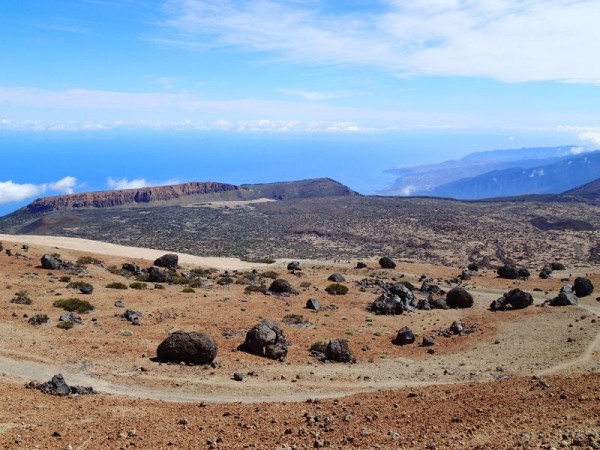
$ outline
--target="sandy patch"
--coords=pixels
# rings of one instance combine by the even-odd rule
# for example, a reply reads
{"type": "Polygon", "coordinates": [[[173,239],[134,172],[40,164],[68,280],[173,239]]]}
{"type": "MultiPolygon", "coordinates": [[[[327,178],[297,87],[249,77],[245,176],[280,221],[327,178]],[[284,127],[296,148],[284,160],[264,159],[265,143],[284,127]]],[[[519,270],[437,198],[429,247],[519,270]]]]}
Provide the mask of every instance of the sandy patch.
{"type": "Polygon", "coordinates": [[[244,270],[256,267],[265,266],[260,264],[245,262],[236,258],[214,257],[201,257],[183,253],[172,252],[164,250],[132,247],[85,239],[54,236],[12,235],[0,234],[0,241],[4,241],[20,243],[32,245],[38,245],[92,253],[103,255],[117,256],[120,257],[153,260],[168,252],[177,254],[179,258],[179,263],[207,267],[211,267],[222,270],[244,270]]]}

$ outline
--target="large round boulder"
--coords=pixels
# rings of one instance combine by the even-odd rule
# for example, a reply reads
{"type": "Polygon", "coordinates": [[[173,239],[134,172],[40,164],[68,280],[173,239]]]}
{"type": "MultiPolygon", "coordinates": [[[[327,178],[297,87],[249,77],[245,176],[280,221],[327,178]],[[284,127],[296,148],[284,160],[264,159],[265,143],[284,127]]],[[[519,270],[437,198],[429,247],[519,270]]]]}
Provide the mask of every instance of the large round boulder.
{"type": "Polygon", "coordinates": [[[287,270],[292,271],[300,271],[301,269],[301,265],[299,261],[293,261],[287,264],[287,270]]]}
{"type": "Polygon", "coordinates": [[[217,354],[217,346],[211,336],[203,332],[191,332],[177,331],[172,333],[160,343],[157,349],[157,356],[159,360],[175,362],[181,362],[197,364],[209,364],[214,360],[217,354]]]}
{"type": "Polygon", "coordinates": [[[576,306],[578,303],[578,297],[571,292],[565,291],[561,291],[558,296],[545,302],[551,306],[576,306]]]}
{"type": "Polygon", "coordinates": [[[283,332],[279,326],[273,322],[266,319],[264,319],[247,332],[244,346],[250,353],[272,359],[281,360],[285,359],[288,349],[288,344],[283,332]]]}
{"type": "Polygon", "coordinates": [[[360,269],[367,268],[367,264],[365,262],[359,261],[356,265],[356,269],[360,269]]]}
{"type": "Polygon", "coordinates": [[[406,326],[397,331],[397,335],[393,342],[394,344],[399,345],[407,345],[413,343],[415,340],[415,335],[409,327],[406,326]]]}
{"type": "Polygon", "coordinates": [[[530,293],[517,288],[510,291],[504,294],[504,301],[506,306],[510,305],[509,306],[513,309],[524,309],[533,304],[533,299],[530,293]]]}
{"type": "Polygon", "coordinates": [[[396,266],[396,264],[391,258],[387,257],[382,257],[379,261],[380,266],[385,269],[394,269],[396,266]]]}
{"type": "Polygon", "coordinates": [[[352,359],[352,353],[346,340],[338,339],[331,339],[328,344],[326,348],[326,359],[330,361],[337,362],[350,362],[352,359]]]}
{"type": "Polygon", "coordinates": [[[463,288],[455,287],[449,291],[446,295],[446,303],[448,307],[453,308],[469,308],[473,306],[474,302],[472,295],[463,288]]]}
{"type": "Polygon", "coordinates": [[[590,295],[594,290],[594,286],[588,278],[582,277],[577,277],[574,282],[573,289],[577,297],[584,297],[590,295]]]}
{"type": "Polygon", "coordinates": [[[497,273],[500,278],[507,279],[518,279],[519,277],[519,271],[514,265],[506,264],[497,269],[497,273]]]}
{"type": "Polygon", "coordinates": [[[344,276],[340,273],[333,273],[328,277],[328,281],[337,282],[344,282],[346,281],[344,276]]]}
{"type": "Polygon", "coordinates": [[[553,262],[550,264],[550,268],[553,270],[559,271],[562,270],[566,270],[566,266],[562,263],[558,262],[553,262]]]}
{"type": "Polygon", "coordinates": [[[61,269],[63,264],[61,260],[58,258],[48,254],[44,254],[41,259],[41,264],[42,268],[49,270],[59,270],[61,269]]]}
{"type": "Polygon", "coordinates": [[[277,294],[291,294],[296,293],[291,284],[287,280],[281,279],[275,279],[271,284],[267,291],[277,294]]]}
{"type": "Polygon", "coordinates": [[[154,265],[159,267],[163,267],[172,270],[176,270],[178,263],[178,256],[175,254],[166,254],[154,260],[154,265]]]}

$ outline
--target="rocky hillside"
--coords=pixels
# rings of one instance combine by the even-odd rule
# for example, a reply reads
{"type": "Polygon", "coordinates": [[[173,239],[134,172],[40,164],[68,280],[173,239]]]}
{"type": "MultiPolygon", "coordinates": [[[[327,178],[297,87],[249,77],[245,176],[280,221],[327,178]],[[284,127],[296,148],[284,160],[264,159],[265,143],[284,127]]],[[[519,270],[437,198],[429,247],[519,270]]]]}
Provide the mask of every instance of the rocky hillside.
{"type": "Polygon", "coordinates": [[[26,212],[40,213],[66,209],[89,208],[107,208],[138,203],[148,203],[171,200],[192,195],[233,191],[240,190],[237,186],[223,183],[207,182],[192,182],[183,184],[156,187],[85,193],[49,197],[38,199],[25,207],[26,212]]]}
{"type": "Polygon", "coordinates": [[[278,200],[301,198],[312,198],[346,196],[358,195],[347,187],[331,179],[312,179],[299,181],[237,186],[230,184],[214,182],[192,182],[176,185],[109,191],[84,193],[49,197],[38,199],[25,207],[21,212],[30,213],[45,213],[53,211],[93,208],[110,208],[140,204],[147,206],[153,203],[175,203],[208,200],[249,200],[263,198],[278,200]]]}

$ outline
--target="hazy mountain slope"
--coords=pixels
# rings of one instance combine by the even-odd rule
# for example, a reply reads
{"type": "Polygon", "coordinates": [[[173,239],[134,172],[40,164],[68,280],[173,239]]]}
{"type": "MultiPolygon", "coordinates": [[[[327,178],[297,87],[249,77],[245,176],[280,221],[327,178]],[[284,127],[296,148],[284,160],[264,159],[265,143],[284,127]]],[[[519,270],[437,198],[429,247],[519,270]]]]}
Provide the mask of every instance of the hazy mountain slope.
{"type": "Polygon", "coordinates": [[[600,152],[594,152],[568,158],[562,158],[550,164],[546,164],[525,168],[520,167],[489,172],[472,178],[467,178],[441,185],[430,191],[427,195],[460,199],[476,199],[534,194],[560,193],[596,179],[600,177],[600,152]]]}
{"type": "Polygon", "coordinates": [[[381,194],[392,195],[429,195],[433,189],[442,184],[473,177],[496,170],[500,170],[517,167],[528,168],[552,163],[566,157],[571,157],[578,149],[572,145],[546,148],[526,148],[472,153],[459,160],[446,161],[441,163],[391,169],[387,172],[398,176],[396,180],[381,194]]]}

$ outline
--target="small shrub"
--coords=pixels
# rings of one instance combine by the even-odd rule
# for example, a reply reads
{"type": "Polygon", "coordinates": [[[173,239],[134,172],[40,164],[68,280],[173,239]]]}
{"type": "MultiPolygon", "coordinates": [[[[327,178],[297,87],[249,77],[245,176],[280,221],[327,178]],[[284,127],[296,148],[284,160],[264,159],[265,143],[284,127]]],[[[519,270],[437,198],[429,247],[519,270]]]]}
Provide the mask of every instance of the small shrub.
{"type": "Polygon", "coordinates": [[[317,341],[313,343],[312,343],[309,349],[311,352],[324,353],[326,352],[327,344],[326,342],[322,341],[317,341]]]}
{"type": "Polygon", "coordinates": [[[71,278],[72,277],[64,275],[66,276],[61,276],[59,279],[60,282],[64,282],[69,283],[71,279],[71,278]]]}
{"type": "Polygon", "coordinates": [[[311,283],[306,281],[302,282],[300,284],[301,289],[302,288],[306,288],[304,289],[311,287],[311,283]]]}
{"type": "Polygon", "coordinates": [[[94,306],[89,303],[88,301],[75,298],[71,298],[67,299],[63,299],[57,300],[53,303],[53,306],[62,308],[67,311],[71,312],[86,313],[93,310],[94,306]]]}
{"type": "Polygon", "coordinates": [[[189,278],[178,276],[173,276],[171,282],[172,284],[179,285],[185,285],[189,284],[190,280],[189,278]]]}
{"type": "Polygon", "coordinates": [[[130,284],[129,283],[129,287],[132,289],[141,290],[146,290],[147,288],[147,283],[137,281],[130,284]]]}
{"type": "Polygon", "coordinates": [[[222,277],[217,280],[217,284],[221,285],[225,285],[232,284],[235,280],[231,277],[222,277]]]}
{"type": "Polygon", "coordinates": [[[203,269],[205,268],[196,268],[189,271],[197,275],[207,277],[216,272],[217,272],[217,269],[211,268],[203,269]]]}
{"type": "MultiPolygon", "coordinates": [[[[145,273],[141,273],[135,277],[136,280],[140,282],[148,282],[149,280],[149,274],[145,273]]],[[[131,274],[131,272],[125,271],[129,274],[131,274]]]]}
{"type": "Polygon", "coordinates": [[[246,294],[260,293],[264,293],[265,291],[264,287],[258,286],[250,285],[245,287],[244,292],[246,294]]]}
{"type": "Polygon", "coordinates": [[[282,322],[288,325],[300,325],[307,324],[308,322],[309,321],[305,319],[303,315],[297,314],[288,314],[283,317],[282,322]]]}
{"type": "Polygon", "coordinates": [[[74,322],[70,321],[61,321],[57,324],[57,328],[68,330],[74,327],[74,322]]]}
{"type": "Polygon", "coordinates": [[[328,293],[332,295],[343,295],[347,294],[348,290],[349,290],[348,287],[337,283],[333,283],[326,287],[325,290],[328,293]]]}
{"type": "Polygon", "coordinates": [[[128,289],[127,285],[123,284],[125,283],[117,282],[112,282],[108,284],[107,283],[106,288],[113,289],[119,289],[123,290],[128,289]]]}
{"type": "Polygon", "coordinates": [[[124,336],[128,337],[133,336],[133,332],[132,332],[128,330],[124,330],[119,333],[120,336],[124,336]]]}
{"type": "Polygon", "coordinates": [[[279,277],[279,273],[274,271],[266,271],[262,273],[262,276],[265,278],[276,279],[279,277]]]}
{"type": "Polygon", "coordinates": [[[195,291],[194,289],[190,287],[187,287],[183,289],[182,292],[187,293],[194,293],[195,291]]]}
{"type": "Polygon", "coordinates": [[[29,323],[33,325],[40,325],[48,323],[51,319],[45,314],[37,314],[29,318],[28,323],[29,323]]]}
{"type": "Polygon", "coordinates": [[[87,265],[91,264],[96,265],[102,265],[103,263],[102,261],[92,257],[88,256],[82,256],[77,259],[76,263],[79,265],[87,265]]]}
{"type": "Polygon", "coordinates": [[[33,303],[26,290],[22,290],[18,292],[17,292],[14,297],[11,301],[11,303],[25,305],[30,305],[33,303]]]}
{"type": "Polygon", "coordinates": [[[194,279],[190,281],[189,286],[191,288],[201,288],[202,286],[202,280],[198,279],[194,279]]]}

